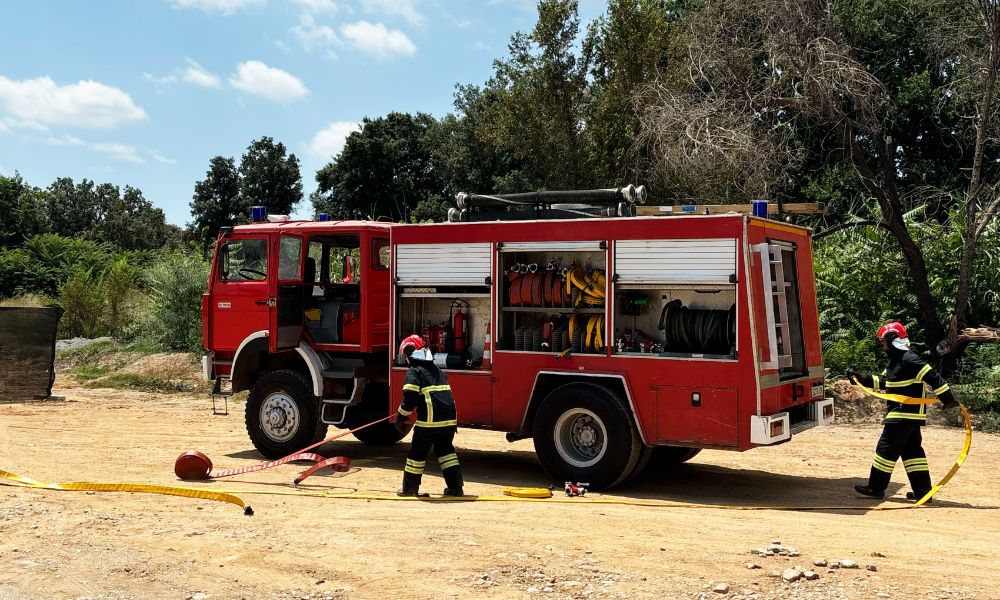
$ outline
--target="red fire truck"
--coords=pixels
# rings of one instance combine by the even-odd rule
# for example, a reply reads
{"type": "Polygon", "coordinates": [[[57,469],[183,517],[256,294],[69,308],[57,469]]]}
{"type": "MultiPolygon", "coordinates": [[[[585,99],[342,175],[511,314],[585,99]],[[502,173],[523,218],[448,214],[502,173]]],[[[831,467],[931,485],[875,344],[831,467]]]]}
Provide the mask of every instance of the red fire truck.
{"type": "MultiPolygon", "coordinates": [[[[833,401],[824,398],[823,371],[809,229],[733,212],[725,215],[662,217],[589,217],[567,220],[480,221],[417,225],[361,221],[294,221],[278,218],[221,231],[207,291],[203,296],[204,374],[221,394],[249,390],[244,417],[251,442],[265,457],[280,457],[323,438],[329,425],[350,429],[389,414],[399,402],[406,369],[394,354],[401,338],[422,333],[447,372],[462,426],[504,431],[509,441],[532,437],[541,466],[557,481],[586,481],[596,488],[612,487],[639,473],[655,451],[667,462],[687,461],[703,448],[742,450],[787,442],[795,432],[833,421],[833,401]]],[[[385,423],[355,433],[365,444],[392,444],[404,436],[385,423]]]]}

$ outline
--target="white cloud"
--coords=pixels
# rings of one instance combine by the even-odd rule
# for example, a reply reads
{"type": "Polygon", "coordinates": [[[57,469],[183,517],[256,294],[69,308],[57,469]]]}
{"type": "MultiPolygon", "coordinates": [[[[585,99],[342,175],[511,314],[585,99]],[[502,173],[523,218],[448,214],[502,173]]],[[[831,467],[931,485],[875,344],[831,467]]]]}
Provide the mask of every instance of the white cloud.
{"type": "Polygon", "coordinates": [[[150,151],[150,156],[157,162],[163,164],[176,164],[176,161],[164,156],[156,150],[150,151]]]}
{"type": "Polygon", "coordinates": [[[11,129],[10,128],[4,121],[0,120],[0,133],[11,133],[11,129]]]}
{"type": "Polygon", "coordinates": [[[336,13],[339,9],[336,3],[332,0],[293,0],[293,2],[308,11],[315,13],[324,13],[331,14],[336,13]]]}
{"type": "Polygon", "coordinates": [[[300,16],[300,24],[291,28],[292,33],[296,36],[306,51],[311,52],[319,50],[325,50],[327,56],[331,58],[336,56],[334,48],[340,45],[340,40],[332,27],[325,25],[317,25],[314,18],[307,13],[300,16]]]}
{"type": "Polygon", "coordinates": [[[99,152],[110,155],[121,160],[141,164],[147,161],[140,156],[136,147],[130,145],[118,143],[92,143],[71,135],[64,135],[59,137],[49,137],[44,139],[45,143],[53,146],[84,147],[99,152]]]}
{"type": "Polygon", "coordinates": [[[309,152],[314,155],[321,158],[327,159],[338,156],[342,150],[347,138],[352,132],[360,130],[360,124],[356,122],[343,122],[332,122],[325,128],[316,133],[308,147],[309,152]]]}
{"type": "Polygon", "coordinates": [[[389,30],[381,23],[372,24],[366,21],[357,22],[343,25],[340,30],[342,36],[355,47],[380,59],[385,59],[397,54],[406,55],[413,55],[416,51],[416,47],[406,34],[399,30],[389,30]]]}
{"type": "Polygon", "coordinates": [[[416,10],[416,0],[362,0],[362,4],[367,12],[389,16],[400,17],[412,24],[418,26],[422,26],[427,19],[416,10]]]}
{"type": "Polygon", "coordinates": [[[147,162],[139,155],[137,150],[134,146],[117,143],[92,143],[87,146],[97,151],[108,154],[118,159],[139,164],[147,162]]]}
{"type": "Polygon", "coordinates": [[[216,75],[206,70],[198,63],[190,58],[186,58],[188,66],[184,71],[182,77],[185,82],[202,87],[216,88],[220,86],[220,78],[216,75]]]}
{"type": "Polygon", "coordinates": [[[77,137],[69,135],[64,135],[60,137],[50,137],[46,138],[45,142],[50,145],[61,146],[82,146],[87,145],[85,141],[77,137]]]}
{"type": "Polygon", "coordinates": [[[173,0],[174,6],[178,8],[194,8],[199,9],[207,13],[230,15],[245,8],[264,4],[265,0],[173,0]]]}
{"type": "Polygon", "coordinates": [[[127,122],[147,119],[147,114],[142,108],[136,105],[128,94],[118,88],[90,80],[59,86],[50,77],[41,77],[36,79],[15,81],[0,75],[0,109],[15,118],[42,126],[55,125],[69,125],[94,128],[111,127],[127,122]]]}
{"type": "Polygon", "coordinates": [[[42,124],[32,120],[19,119],[9,118],[0,119],[0,121],[10,128],[17,129],[26,129],[38,132],[48,132],[49,128],[42,124]]]}
{"type": "Polygon", "coordinates": [[[239,64],[229,79],[230,84],[235,88],[251,94],[259,95],[280,102],[286,102],[300,99],[308,95],[308,90],[300,79],[281,69],[270,67],[260,61],[250,60],[239,64]]]}
{"type": "Polygon", "coordinates": [[[206,70],[198,63],[192,59],[186,57],[187,67],[184,69],[175,69],[173,74],[157,77],[148,73],[143,73],[143,77],[147,80],[157,84],[166,85],[170,85],[182,82],[202,87],[211,88],[219,87],[221,82],[220,78],[216,75],[206,70]]]}

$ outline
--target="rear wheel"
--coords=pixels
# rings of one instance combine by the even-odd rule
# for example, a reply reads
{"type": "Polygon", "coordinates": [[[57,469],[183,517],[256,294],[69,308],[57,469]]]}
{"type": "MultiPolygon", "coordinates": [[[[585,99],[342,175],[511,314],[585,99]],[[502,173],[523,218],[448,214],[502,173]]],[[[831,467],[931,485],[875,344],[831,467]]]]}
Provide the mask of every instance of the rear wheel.
{"type": "Polygon", "coordinates": [[[533,434],[536,453],[544,469],[558,482],[570,481],[586,483],[593,489],[609,488],[623,481],[633,472],[640,458],[642,445],[632,417],[619,397],[607,388],[589,383],[570,383],[557,388],[545,398],[535,417],[533,434]]]}
{"type": "Polygon", "coordinates": [[[319,406],[312,392],[312,386],[304,374],[291,370],[280,370],[264,374],[257,381],[247,399],[245,414],[246,427],[251,441],[260,453],[271,459],[283,457],[323,439],[328,427],[319,419],[319,406]]]}
{"type": "MultiPolygon", "coordinates": [[[[349,429],[354,429],[384,417],[389,414],[389,387],[383,383],[368,383],[365,388],[362,402],[356,406],[350,407],[345,421],[349,429]]],[[[401,433],[394,424],[387,421],[382,422],[354,433],[354,437],[366,445],[378,446],[394,444],[403,439],[409,431],[409,427],[401,433]]]]}

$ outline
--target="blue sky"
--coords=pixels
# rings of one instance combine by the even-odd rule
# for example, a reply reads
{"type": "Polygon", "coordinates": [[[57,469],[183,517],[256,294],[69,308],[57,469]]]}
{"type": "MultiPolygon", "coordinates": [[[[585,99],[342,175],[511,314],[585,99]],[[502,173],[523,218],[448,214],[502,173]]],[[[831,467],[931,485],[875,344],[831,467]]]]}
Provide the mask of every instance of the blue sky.
{"type": "MultiPolygon", "coordinates": [[[[39,0],[6,4],[4,36],[0,36],[0,174],[20,172],[29,183],[44,187],[60,175],[138,187],[151,202],[165,210],[168,222],[183,226],[189,219],[189,204],[195,181],[204,177],[211,156],[240,156],[251,140],[266,134],[283,143],[300,158],[306,195],[315,188],[314,173],[341,147],[343,139],[364,116],[375,117],[394,111],[425,111],[440,117],[451,110],[455,83],[482,83],[490,76],[492,59],[505,55],[507,41],[514,32],[531,30],[536,17],[533,0],[123,0],[84,2],[39,0]]],[[[604,10],[604,1],[581,1],[581,18],[585,24],[604,10]]],[[[299,207],[301,216],[311,211],[306,198],[299,207]]]]}

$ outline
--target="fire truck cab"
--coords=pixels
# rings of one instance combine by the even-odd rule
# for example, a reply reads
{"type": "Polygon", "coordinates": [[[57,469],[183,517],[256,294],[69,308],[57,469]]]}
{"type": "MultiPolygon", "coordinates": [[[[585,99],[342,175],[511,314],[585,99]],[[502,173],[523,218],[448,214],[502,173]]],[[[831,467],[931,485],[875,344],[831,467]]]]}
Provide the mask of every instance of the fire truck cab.
{"type": "MultiPolygon", "coordinates": [[[[533,438],[538,460],[555,481],[586,481],[596,488],[612,487],[639,473],[656,451],[668,462],[687,461],[703,448],[742,450],[787,442],[794,433],[833,421],[833,402],[826,400],[809,229],[736,213],[716,216],[601,218],[408,225],[367,222],[270,222],[231,228],[220,235],[203,309],[206,378],[216,380],[218,390],[249,390],[245,421],[252,442],[267,457],[283,456],[322,438],[328,425],[352,428],[389,414],[399,402],[406,368],[395,354],[399,341],[415,332],[424,336],[447,374],[456,400],[460,425],[507,432],[508,440],[533,438]]],[[[361,442],[392,444],[403,436],[385,423],[356,433],[361,442]]]]}

